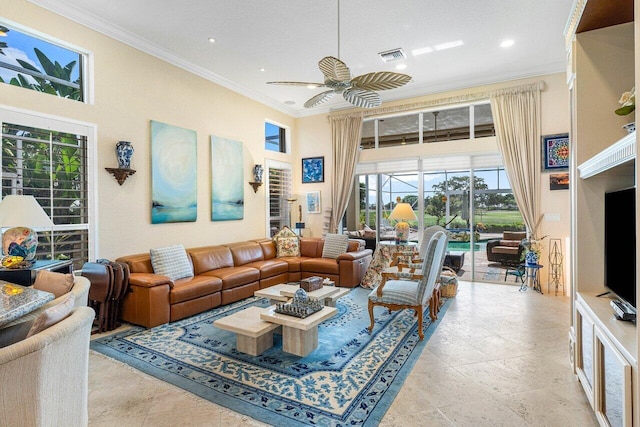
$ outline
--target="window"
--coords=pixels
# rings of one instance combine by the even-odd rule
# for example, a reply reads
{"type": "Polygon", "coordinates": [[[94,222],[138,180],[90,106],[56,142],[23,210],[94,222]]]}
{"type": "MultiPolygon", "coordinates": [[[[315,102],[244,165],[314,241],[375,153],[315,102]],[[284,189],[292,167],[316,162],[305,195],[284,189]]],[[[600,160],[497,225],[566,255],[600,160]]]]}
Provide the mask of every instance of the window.
{"type": "Polygon", "coordinates": [[[87,155],[87,135],[72,133],[3,122],[2,127],[2,148],[1,157],[2,197],[11,194],[33,195],[52,219],[54,225],[51,229],[37,230],[39,241],[36,259],[73,259],[74,269],[79,269],[90,259],[89,250],[89,217],[87,155]]]}
{"type": "Polygon", "coordinates": [[[281,127],[273,123],[265,122],[265,149],[271,151],[286,153],[287,151],[287,132],[286,128],[281,127]]]}
{"type": "Polygon", "coordinates": [[[372,149],[415,144],[478,138],[496,136],[490,104],[485,102],[459,107],[449,107],[409,114],[376,118],[364,121],[360,149],[372,149]]]}
{"type": "Polygon", "coordinates": [[[83,71],[85,60],[84,55],[62,45],[28,33],[28,30],[20,30],[0,21],[0,75],[0,82],[32,90],[79,101],[85,101],[83,71]]]}
{"type": "Polygon", "coordinates": [[[292,172],[290,164],[268,161],[266,162],[267,171],[267,189],[269,197],[268,200],[268,216],[269,220],[268,227],[271,237],[279,230],[286,225],[290,225],[290,215],[292,191],[292,172]]]}

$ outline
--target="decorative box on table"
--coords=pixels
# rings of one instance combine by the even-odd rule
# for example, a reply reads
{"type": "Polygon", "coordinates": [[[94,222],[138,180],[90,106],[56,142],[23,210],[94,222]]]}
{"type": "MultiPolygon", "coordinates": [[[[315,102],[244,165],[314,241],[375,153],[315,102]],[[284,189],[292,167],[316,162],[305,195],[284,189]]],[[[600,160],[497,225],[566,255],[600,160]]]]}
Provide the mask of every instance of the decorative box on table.
{"type": "Polygon", "coordinates": [[[322,278],[318,276],[313,276],[308,278],[300,280],[300,288],[304,289],[307,292],[311,292],[318,289],[322,288],[323,284],[323,278],[322,278]]]}

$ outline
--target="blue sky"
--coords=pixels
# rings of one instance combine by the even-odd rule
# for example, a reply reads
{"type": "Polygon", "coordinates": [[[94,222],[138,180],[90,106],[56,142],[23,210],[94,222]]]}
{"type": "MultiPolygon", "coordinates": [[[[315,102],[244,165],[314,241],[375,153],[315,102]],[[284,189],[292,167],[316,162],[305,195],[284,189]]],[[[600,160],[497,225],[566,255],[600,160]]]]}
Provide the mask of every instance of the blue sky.
{"type": "MultiPolygon", "coordinates": [[[[35,54],[34,47],[39,49],[53,62],[58,61],[63,67],[72,61],[78,61],[79,57],[78,53],[51,43],[46,42],[16,30],[9,28],[9,32],[4,37],[0,37],[0,41],[5,42],[8,47],[3,49],[4,55],[0,55],[0,61],[19,66],[17,59],[21,59],[30,63],[37,68],[43,71],[35,54]]],[[[0,77],[7,81],[16,76],[17,72],[0,68],[0,77]]],[[[79,64],[76,64],[72,74],[72,82],[79,78],[79,64]]]]}

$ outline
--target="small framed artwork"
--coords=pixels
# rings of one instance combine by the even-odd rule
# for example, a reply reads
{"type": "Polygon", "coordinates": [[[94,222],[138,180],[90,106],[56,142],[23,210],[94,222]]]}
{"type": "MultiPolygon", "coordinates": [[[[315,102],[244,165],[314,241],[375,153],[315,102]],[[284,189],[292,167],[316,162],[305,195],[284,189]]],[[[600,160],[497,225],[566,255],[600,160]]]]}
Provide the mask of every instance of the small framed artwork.
{"type": "Polygon", "coordinates": [[[565,173],[550,174],[550,190],[558,190],[569,189],[569,172],[565,173]]]}
{"type": "Polygon", "coordinates": [[[306,197],[307,209],[308,213],[321,213],[321,206],[320,191],[306,192],[306,197]]]}
{"type": "Polygon", "coordinates": [[[323,156],[319,157],[303,158],[302,160],[302,183],[319,183],[324,182],[324,157],[323,156]]]}
{"type": "Polygon", "coordinates": [[[569,137],[568,132],[564,134],[548,135],[542,136],[543,162],[543,171],[560,170],[566,170],[569,166],[569,137]]]}

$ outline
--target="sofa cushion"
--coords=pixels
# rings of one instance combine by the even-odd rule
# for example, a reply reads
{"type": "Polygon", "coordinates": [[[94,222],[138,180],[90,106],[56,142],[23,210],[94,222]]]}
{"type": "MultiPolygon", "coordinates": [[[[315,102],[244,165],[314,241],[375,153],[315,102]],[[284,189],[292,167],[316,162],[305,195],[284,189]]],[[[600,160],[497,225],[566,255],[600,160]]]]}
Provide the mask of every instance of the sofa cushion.
{"type": "Polygon", "coordinates": [[[260,272],[258,269],[246,266],[240,266],[236,267],[230,267],[213,270],[203,273],[204,275],[217,277],[222,280],[222,289],[225,290],[259,281],[260,277],[260,272]]]}
{"type": "Polygon", "coordinates": [[[256,261],[262,261],[264,258],[263,250],[259,243],[252,241],[248,241],[246,242],[242,242],[226,245],[230,250],[232,254],[234,265],[239,266],[256,261]]]}
{"type": "Polygon", "coordinates": [[[69,292],[73,286],[74,280],[73,275],[43,270],[39,270],[32,288],[52,293],[57,298],[69,292]]]}
{"type": "Polygon", "coordinates": [[[300,247],[299,236],[288,227],[286,226],[274,236],[273,240],[276,246],[277,257],[296,256],[300,256],[300,247]]]}
{"type": "Polygon", "coordinates": [[[216,269],[234,267],[233,256],[230,249],[225,246],[217,245],[219,246],[212,246],[193,248],[188,251],[193,263],[194,271],[196,275],[216,269]]]}
{"type": "Polygon", "coordinates": [[[247,267],[252,267],[258,269],[260,272],[260,279],[268,278],[271,277],[286,273],[289,271],[289,265],[286,261],[278,259],[269,259],[271,260],[258,261],[246,264],[244,265],[247,267]]]}
{"type": "Polygon", "coordinates": [[[46,309],[34,320],[26,336],[28,338],[56,324],[70,315],[75,303],[75,295],[72,293],[68,293],[62,300],[60,303],[46,309]]]}
{"type": "Polygon", "coordinates": [[[299,239],[297,236],[293,237],[281,237],[277,239],[276,243],[277,257],[279,258],[283,257],[300,256],[300,248],[299,239]]]}
{"type": "Polygon", "coordinates": [[[517,255],[519,251],[519,247],[503,246],[495,246],[492,248],[492,252],[496,254],[500,254],[517,255]]]}
{"type": "Polygon", "coordinates": [[[194,273],[186,251],[182,244],[174,245],[150,250],[151,261],[155,274],[168,276],[171,280],[175,280],[188,277],[193,277],[194,273]]]}
{"type": "Polygon", "coordinates": [[[339,275],[339,266],[338,262],[334,259],[328,258],[311,258],[300,261],[301,271],[324,275],[326,274],[339,275]]]}
{"type": "Polygon", "coordinates": [[[330,233],[325,236],[322,257],[327,258],[335,259],[341,254],[347,252],[348,243],[349,241],[348,236],[344,235],[336,234],[332,234],[330,233]]]}
{"type": "Polygon", "coordinates": [[[174,286],[171,290],[170,295],[170,304],[174,304],[198,298],[207,295],[218,292],[222,289],[222,280],[217,277],[200,275],[198,276],[176,280],[174,286]]]}

